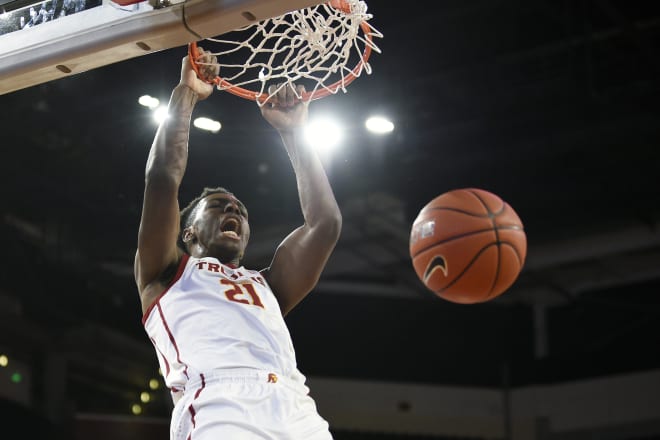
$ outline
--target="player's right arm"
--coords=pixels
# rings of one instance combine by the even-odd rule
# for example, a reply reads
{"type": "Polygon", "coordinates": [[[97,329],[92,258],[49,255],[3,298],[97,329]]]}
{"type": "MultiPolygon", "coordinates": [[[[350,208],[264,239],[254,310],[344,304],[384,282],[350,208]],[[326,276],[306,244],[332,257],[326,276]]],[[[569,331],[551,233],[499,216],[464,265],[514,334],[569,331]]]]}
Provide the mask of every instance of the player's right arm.
{"type": "MultiPolygon", "coordinates": [[[[168,118],[162,122],[157,131],[149,153],[145,171],[145,183],[141,218],[139,227],[137,249],[134,262],[134,274],[144,313],[165,287],[164,273],[179,262],[183,252],[176,247],[180,220],[178,198],[179,188],[187,165],[190,121],[195,104],[200,100],[207,98],[213,92],[213,86],[200,80],[190,65],[187,56],[182,61],[180,83],[173,89],[168,106],[168,118]]],[[[203,73],[214,76],[218,73],[211,68],[203,73]]],[[[200,49],[201,57],[210,57],[200,49]]]]}

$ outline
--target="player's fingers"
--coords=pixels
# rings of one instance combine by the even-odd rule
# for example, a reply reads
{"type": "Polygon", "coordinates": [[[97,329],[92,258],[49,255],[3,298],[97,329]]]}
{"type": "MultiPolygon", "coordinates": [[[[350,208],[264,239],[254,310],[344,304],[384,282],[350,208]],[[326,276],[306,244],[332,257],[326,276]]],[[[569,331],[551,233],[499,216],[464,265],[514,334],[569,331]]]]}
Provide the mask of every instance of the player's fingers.
{"type": "Polygon", "coordinates": [[[206,50],[198,48],[198,55],[195,61],[201,64],[208,64],[212,62],[214,62],[214,55],[210,52],[204,51],[206,50]]]}
{"type": "Polygon", "coordinates": [[[280,98],[279,103],[282,107],[286,108],[290,107],[289,89],[289,85],[286,83],[281,83],[279,86],[280,90],[279,94],[280,98]]]}
{"type": "Polygon", "coordinates": [[[206,72],[207,78],[212,79],[216,76],[218,71],[219,71],[219,67],[217,63],[217,57],[214,55],[210,55],[208,59],[208,64],[205,66],[207,67],[206,72]]]}
{"type": "Polygon", "coordinates": [[[297,99],[302,100],[303,98],[304,93],[305,95],[306,90],[304,86],[305,85],[297,85],[296,87],[297,99]]]}
{"type": "Polygon", "coordinates": [[[268,93],[271,97],[276,98],[276,96],[273,96],[276,94],[277,90],[277,86],[271,84],[268,88],[268,93]]]}
{"type": "Polygon", "coordinates": [[[291,107],[295,105],[296,97],[296,92],[293,84],[288,84],[284,87],[285,91],[286,101],[286,105],[287,107],[291,107]]]}
{"type": "Polygon", "coordinates": [[[197,51],[195,61],[201,61],[205,55],[205,51],[201,46],[197,46],[197,51]]]}
{"type": "Polygon", "coordinates": [[[212,58],[213,67],[212,71],[213,76],[217,76],[219,73],[220,67],[218,63],[217,56],[213,55],[212,58]]]}
{"type": "Polygon", "coordinates": [[[206,51],[202,48],[198,46],[197,55],[195,58],[195,64],[196,64],[200,79],[207,81],[213,80],[217,75],[219,71],[219,67],[217,64],[217,60],[216,56],[211,53],[206,51]]]}
{"type": "Polygon", "coordinates": [[[277,85],[276,100],[276,104],[281,107],[287,107],[287,94],[286,85],[285,83],[281,83],[277,85]]]}
{"type": "Polygon", "coordinates": [[[204,72],[204,78],[206,81],[210,81],[214,79],[215,77],[214,71],[213,67],[207,66],[204,72]]]}
{"type": "Polygon", "coordinates": [[[268,99],[269,107],[274,107],[277,103],[277,86],[272,84],[268,87],[268,99]]]}

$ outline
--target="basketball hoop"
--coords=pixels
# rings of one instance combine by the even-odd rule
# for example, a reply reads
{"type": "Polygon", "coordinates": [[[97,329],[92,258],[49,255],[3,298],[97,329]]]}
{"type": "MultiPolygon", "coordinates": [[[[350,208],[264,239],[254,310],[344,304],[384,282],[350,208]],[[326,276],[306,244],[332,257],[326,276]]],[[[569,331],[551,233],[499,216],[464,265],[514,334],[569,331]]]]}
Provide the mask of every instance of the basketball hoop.
{"type": "MultiPolygon", "coordinates": [[[[279,84],[278,90],[293,83],[304,85],[307,91],[297,98],[307,102],[340,92],[346,92],[346,87],[364,72],[371,74],[371,68],[368,62],[372,51],[381,52],[372,39],[384,36],[367,22],[373,16],[367,13],[366,2],[355,0],[332,0],[319,5],[294,11],[249,25],[224,35],[222,39],[208,38],[204,40],[205,50],[216,56],[221,75],[208,82],[216,85],[219,90],[223,90],[245,99],[254,100],[261,106],[269,100],[266,83],[279,84]]],[[[192,66],[199,76],[199,66],[204,64],[195,62],[199,55],[196,41],[188,45],[189,57],[192,66]]]]}

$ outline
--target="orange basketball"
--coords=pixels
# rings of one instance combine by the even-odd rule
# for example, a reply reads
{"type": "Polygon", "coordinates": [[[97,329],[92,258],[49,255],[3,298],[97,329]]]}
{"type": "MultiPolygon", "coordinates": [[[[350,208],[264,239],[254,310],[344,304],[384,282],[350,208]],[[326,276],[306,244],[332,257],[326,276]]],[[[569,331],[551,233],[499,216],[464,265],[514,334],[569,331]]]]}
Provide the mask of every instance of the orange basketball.
{"type": "Polygon", "coordinates": [[[466,304],[485,302],[499,296],[509,288],[518,277],[525,261],[527,246],[526,236],[521,220],[515,211],[497,195],[481,189],[466,188],[453,190],[436,197],[421,209],[412,226],[409,251],[415,271],[424,285],[438,296],[452,302],[466,304]]]}

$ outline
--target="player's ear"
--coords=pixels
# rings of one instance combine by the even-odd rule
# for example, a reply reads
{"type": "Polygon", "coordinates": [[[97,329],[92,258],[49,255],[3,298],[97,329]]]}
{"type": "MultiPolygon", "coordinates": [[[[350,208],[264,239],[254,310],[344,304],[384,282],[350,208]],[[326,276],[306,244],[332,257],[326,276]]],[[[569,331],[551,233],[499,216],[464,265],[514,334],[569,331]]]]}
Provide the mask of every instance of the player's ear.
{"type": "Polygon", "coordinates": [[[188,226],[190,227],[185,228],[182,233],[182,241],[186,244],[190,243],[190,242],[194,243],[196,241],[196,237],[193,226],[188,226]]]}

